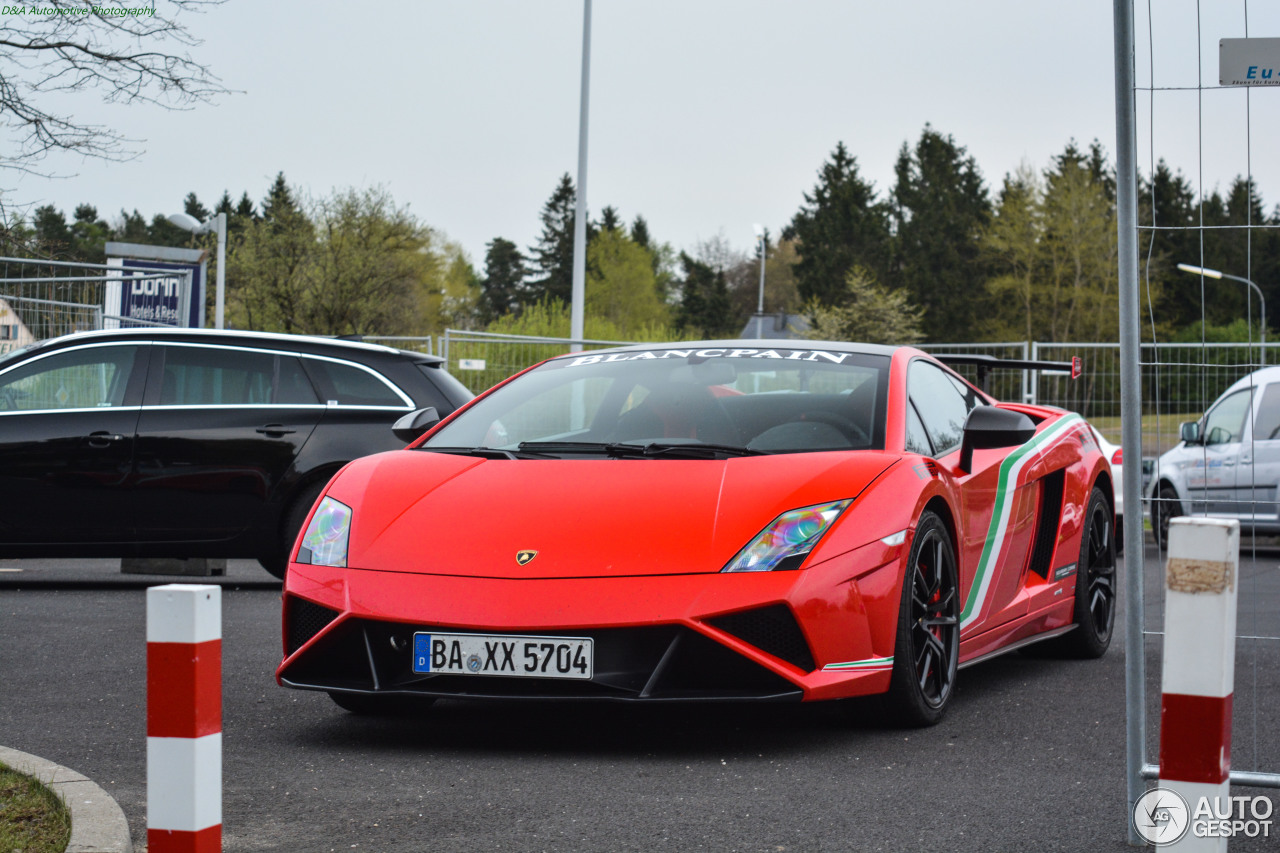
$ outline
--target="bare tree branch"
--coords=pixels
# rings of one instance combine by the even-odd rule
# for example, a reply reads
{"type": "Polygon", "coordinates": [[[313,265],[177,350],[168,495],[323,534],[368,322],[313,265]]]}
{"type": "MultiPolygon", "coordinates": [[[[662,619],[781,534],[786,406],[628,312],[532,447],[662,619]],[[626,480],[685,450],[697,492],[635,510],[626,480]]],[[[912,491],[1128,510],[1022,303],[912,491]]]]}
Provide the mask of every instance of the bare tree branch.
{"type": "Polygon", "coordinates": [[[187,109],[229,92],[209,69],[192,58],[188,50],[201,44],[180,19],[184,14],[199,13],[223,0],[165,0],[162,10],[157,2],[109,0],[44,0],[20,13],[0,16],[0,168],[29,173],[51,152],[67,151],[90,157],[122,162],[139,154],[139,143],[106,126],[83,122],[48,105],[50,93],[98,90],[107,103],[146,103],[170,109],[187,109]]]}

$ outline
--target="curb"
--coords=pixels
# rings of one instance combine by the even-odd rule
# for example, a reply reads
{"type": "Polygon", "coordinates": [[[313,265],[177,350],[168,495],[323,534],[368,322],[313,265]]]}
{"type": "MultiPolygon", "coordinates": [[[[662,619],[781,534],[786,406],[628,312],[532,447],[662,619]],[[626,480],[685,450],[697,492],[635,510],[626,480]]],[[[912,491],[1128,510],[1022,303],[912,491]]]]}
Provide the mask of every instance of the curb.
{"type": "Polygon", "coordinates": [[[106,791],[81,774],[33,755],[0,746],[0,760],[19,772],[37,779],[59,795],[69,809],[71,820],[71,831],[66,853],[134,853],[126,819],[120,807],[106,791]]]}

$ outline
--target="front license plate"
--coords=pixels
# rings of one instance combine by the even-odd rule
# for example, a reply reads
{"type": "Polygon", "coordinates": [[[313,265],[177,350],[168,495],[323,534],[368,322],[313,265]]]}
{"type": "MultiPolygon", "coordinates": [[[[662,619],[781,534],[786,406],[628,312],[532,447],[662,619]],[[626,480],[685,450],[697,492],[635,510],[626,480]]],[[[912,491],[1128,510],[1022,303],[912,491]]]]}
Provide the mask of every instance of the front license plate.
{"type": "Polygon", "coordinates": [[[415,633],[413,650],[413,672],[418,673],[437,673],[591,680],[593,673],[593,640],[588,638],[432,633],[415,633]]]}

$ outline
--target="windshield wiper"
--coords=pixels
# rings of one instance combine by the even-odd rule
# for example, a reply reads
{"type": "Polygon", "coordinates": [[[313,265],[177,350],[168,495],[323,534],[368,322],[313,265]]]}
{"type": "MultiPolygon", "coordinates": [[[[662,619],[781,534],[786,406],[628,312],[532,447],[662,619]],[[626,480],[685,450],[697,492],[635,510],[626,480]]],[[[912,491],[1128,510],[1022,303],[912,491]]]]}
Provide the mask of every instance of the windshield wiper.
{"type": "Polygon", "coordinates": [[[644,443],[556,442],[550,441],[544,442],[529,441],[518,444],[518,451],[563,455],[571,454],[604,455],[616,458],[675,458],[714,459],[730,457],[762,455],[767,452],[739,446],[689,441],[652,441],[644,443]]]}
{"type": "Polygon", "coordinates": [[[740,446],[697,442],[649,442],[644,444],[616,443],[607,445],[605,449],[611,456],[652,458],[659,457],[679,457],[701,459],[711,459],[733,457],[763,455],[767,452],[740,446]]]}
{"type": "Polygon", "coordinates": [[[526,451],[522,447],[515,451],[503,449],[486,447],[446,447],[424,446],[416,449],[432,452],[437,452],[456,455],[472,456],[486,459],[503,460],[532,459],[545,459],[554,457],[546,453],[526,451]]]}
{"type": "Polygon", "coordinates": [[[533,452],[550,455],[561,454],[606,454],[609,446],[605,443],[595,442],[549,441],[525,441],[516,446],[518,450],[524,452],[533,452]]]}

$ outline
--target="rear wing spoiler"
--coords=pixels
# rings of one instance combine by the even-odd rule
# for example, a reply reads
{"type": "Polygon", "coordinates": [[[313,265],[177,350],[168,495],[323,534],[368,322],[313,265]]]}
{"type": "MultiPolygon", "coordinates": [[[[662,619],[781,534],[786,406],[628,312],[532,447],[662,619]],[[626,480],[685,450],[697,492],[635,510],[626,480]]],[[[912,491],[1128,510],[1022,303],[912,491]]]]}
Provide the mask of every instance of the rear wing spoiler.
{"type": "Polygon", "coordinates": [[[1047,361],[1004,359],[989,355],[973,354],[930,354],[938,361],[948,365],[967,365],[976,367],[978,383],[984,392],[989,393],[989,374],[992,369],[1050,371],[1069,374],[1074,381],[1082,374],[1082,359],[1078,356],[1073,356],[1070,361],[1055,362],[1047,361]]]}

